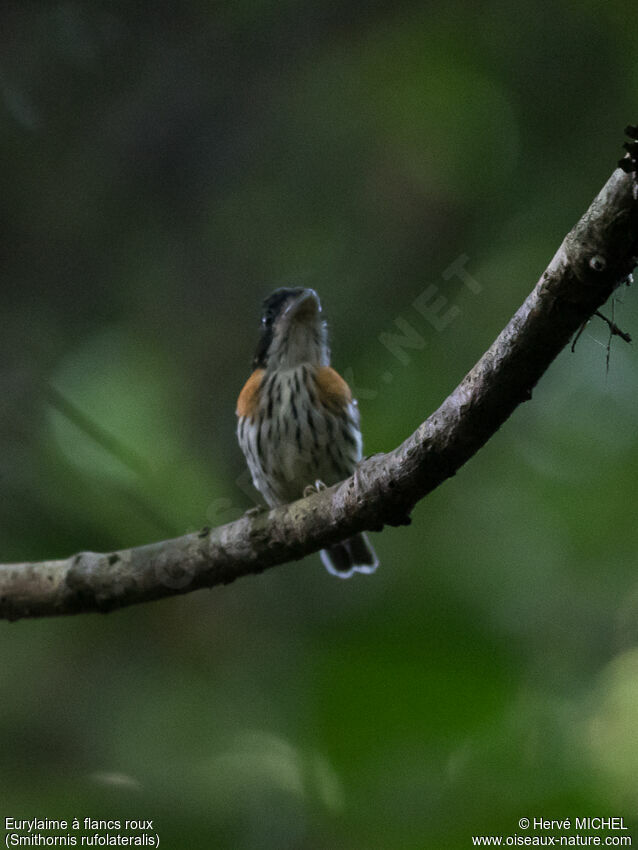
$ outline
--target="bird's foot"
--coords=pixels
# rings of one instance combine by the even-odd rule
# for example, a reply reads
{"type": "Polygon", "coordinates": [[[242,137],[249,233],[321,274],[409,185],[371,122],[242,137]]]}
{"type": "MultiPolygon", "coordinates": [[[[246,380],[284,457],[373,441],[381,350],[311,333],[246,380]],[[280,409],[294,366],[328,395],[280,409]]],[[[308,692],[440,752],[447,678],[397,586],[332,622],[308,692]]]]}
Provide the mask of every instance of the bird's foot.
{"type": "Polygon", "coordinates": [[[313,494],[321,492],[323,490],[327,489],[327,485],[321,480],[317,479],[313,484],[307,485],[304,489],[303,494],[304,498],[313,494]]]}
{"type": "Polygon", "coordinates": [[[268,509],[267,507],[261,504],[259,504],[247,509],[244,513],[244,517],[253,517],[257,516],[262,513],[266,512],[268,509]]]}

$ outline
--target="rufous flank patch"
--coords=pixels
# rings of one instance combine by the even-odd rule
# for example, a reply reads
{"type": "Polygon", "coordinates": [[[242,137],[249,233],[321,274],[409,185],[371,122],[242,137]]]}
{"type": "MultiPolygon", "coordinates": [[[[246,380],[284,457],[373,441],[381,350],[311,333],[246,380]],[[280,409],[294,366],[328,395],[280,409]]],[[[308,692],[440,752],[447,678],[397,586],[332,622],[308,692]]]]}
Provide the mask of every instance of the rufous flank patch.
{"type": "Polygon", "coordinates": [[[256,412],[259,402],[259,392],[265,371],[264,369],[257,369],[251,375],[243,387],[238,398],[236,411],[237,417],[246,417],[251,418],[256,412]]]}
{"type": "Polygon", "coordinates": [[[317,385],[320,397],[324,404],[331,406],[337,406],[342,407],[348,404],[352,401],[352,394],[350,388],[346,382],[332,367],[326,366],[321,366],[317,371],[317,385]]]}

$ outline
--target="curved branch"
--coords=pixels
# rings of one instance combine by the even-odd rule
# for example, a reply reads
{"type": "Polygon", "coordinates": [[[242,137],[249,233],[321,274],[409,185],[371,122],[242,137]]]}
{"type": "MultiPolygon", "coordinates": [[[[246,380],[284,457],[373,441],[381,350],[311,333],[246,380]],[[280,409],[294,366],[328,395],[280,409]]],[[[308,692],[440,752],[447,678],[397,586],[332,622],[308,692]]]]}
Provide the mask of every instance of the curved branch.
{"type": "Polygon", "coordinates": [[[405,524],[414,505],[458,470],[492,436],[520,403],[530,399],[533,387],[568,341],[632,272],[638,253],[638,195],[635,177],[635,157],[629,152],[582,218],[564,240],[541,279],[497,339],[449,397],[406,441],[392,452],[365,459],[351,478],[308,498],[256,515],[249,514],[229,524],[170,540],[107,554],[85,552],[64,560],[0,565],[0,617],[8,619],[109,610],[230,582],[238,578],[301,557],[362,530],[379,530],[386,524],[405,524]]]}

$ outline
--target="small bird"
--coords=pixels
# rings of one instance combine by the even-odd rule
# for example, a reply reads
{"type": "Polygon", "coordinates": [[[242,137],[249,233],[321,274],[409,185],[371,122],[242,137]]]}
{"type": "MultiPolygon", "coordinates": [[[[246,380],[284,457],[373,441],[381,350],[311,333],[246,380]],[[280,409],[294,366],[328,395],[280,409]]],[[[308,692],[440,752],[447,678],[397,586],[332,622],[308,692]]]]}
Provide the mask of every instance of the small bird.
{"type": "MultiPolygon", "coordinates": [[[[326,322],[322,320],[320,299],[312,288],[279,288],[263,302],[261,334],[253,362],[253,371],[239,395],[237,406],[237,435],[255,486],[270,507],[288,503],[311,492],[336,483],[351,475],[362,456],[362,444],[357,403],[344,379],[331,366],[326,322]]],[[[372,574],[378,565],[378,559],[365,534],[361,533],[320,552],[322,560],[329,573],[346,579],[356,572],[372,574]]]]}

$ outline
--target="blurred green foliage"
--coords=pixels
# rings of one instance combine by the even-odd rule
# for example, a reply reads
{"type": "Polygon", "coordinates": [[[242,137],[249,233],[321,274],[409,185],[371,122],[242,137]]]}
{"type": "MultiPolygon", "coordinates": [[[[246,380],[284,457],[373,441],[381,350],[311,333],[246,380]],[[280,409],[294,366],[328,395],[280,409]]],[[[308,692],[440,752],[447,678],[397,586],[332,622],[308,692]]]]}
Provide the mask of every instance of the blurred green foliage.
{"type": "MultiPolygon", "coordinates": [[[[453,389],[519,304],[618,159],[624,124],[636,119],[638,17],[627,0],[534,2],[262,2],[259,3],[7,2],[0,13],[3,314],[0,431],[2,561],[125,547],[235,518],[251,503],[234,435],[234,400],[249,371],[261,299],[279,284],[301,283],[318,289],[332,330],[333,360],[359,394],[367,453],[394,448],[453,389]],[[440,332],[411,305],[432,284],[459,314],[440,332]],[[420,344],[401,362],[379,340],[380,334],[400,333],[395,320],[412,325],[420,344]],[[81,426],[87,416],[138,460],[125,463],[81,426]],[[480,293],[443,273],[463,253],[480,293]],[[51,388],[68,400],[77,416],[60,406],[51,388]]],[[[465,848],[473,833],[518,832],[518,818],[635,813],[638,793],[638,655],[636,355],[615,340],[606,372],[606,327],[592,322],[573,355],[565,351],[527,403],[464,470],[417,507],[411,528],[388,529],[374,539],[382,564],[375,577],[336,583],[313,557],[227,587],[102,616],[0,624],[0,817],[153,817],[164,848],[465,848]]],[[[613,307],[617,321],[633,333],[638,315],[632,290],[624,290],[613,307]]]]}

